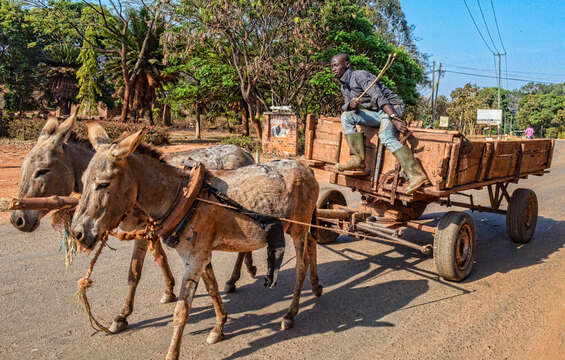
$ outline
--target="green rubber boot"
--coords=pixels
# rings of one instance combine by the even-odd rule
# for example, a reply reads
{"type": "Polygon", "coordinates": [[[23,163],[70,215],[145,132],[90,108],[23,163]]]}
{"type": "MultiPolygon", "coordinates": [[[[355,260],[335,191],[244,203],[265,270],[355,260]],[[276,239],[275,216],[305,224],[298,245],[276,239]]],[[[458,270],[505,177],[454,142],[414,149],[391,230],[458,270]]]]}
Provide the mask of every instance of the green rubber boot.
{"type": "Polygon", "coordinates": [[[409,184],[405,190],[406,194],[411,194],[413,193],[428,181],[426,176],[421,166],[420,162],[415,159],[410,148],[405,145],[403,146],[392,154],[396,157],[402,168],[407,175],[409,179],[409,184]]]}
{"type": "Polygon", "coordinates": [[[350,149],[350,160],[345,163],[340,163],[336,165],[337,170],[341,171],[352,170],[365,169],[365,165],[364,161],[365,157],[364,140],[363,133],[357,132],[359,133],[345,134],[346,139],[350,149]]]}

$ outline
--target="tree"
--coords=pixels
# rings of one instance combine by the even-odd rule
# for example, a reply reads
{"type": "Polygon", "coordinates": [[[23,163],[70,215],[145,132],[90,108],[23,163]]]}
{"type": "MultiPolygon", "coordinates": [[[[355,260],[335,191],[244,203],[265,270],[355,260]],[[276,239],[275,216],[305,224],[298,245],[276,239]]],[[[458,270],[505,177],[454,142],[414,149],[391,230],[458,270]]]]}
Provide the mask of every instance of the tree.
{"type": "Polygon", "coordinates": [[[89,44],[96,41],[96,32],[93,26],[89,26],[85,32],[85,37],[88,41],[85,41],[77,60],[82,64],[76,74],[78,79],[79,91],[76,99],[80,101],[80,105],[82,109],[87,109],[89,113],[96,109],[96,99],[103,94],[98,83],[100,70],[98,64],[98,52],[89,44]]]}
{"type": "Polygon", "coordinates": [[[41,33],[37,33],[35,28],[29,19],[32,15],[30,10],[23,7],[21,3],[8,0],[0,0],[0,83],[7,87],[7,93],[4,95],[7,109],[20,110],[32,108],[37,105],[32,93],[41,83],[43,78],[38,71],[32,71],[38,66],[45,41],[41,33]]]}

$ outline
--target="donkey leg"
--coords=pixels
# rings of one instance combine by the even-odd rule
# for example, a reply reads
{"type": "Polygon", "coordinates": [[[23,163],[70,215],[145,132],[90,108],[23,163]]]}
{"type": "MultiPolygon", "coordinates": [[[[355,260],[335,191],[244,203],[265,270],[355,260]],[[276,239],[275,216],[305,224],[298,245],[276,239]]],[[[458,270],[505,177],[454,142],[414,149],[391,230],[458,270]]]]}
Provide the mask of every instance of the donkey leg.
{"type": "Polygon", "coordinates": [[[166,254],[162,247],[161,243],[158,239],[155,243],[155,260],[159,265],[165,280],[165,284],[166,288],[164,293],[160,301],[161,304],[173,302],[177,299],[174,293],[174,288],[175,282],[174,277],[170,268],[166,254]]]}
{"type": "Polygon", "coordinates": [[[311,282],[313,292],[316,297],[321,297],[323,290],[323,286],[319,282],[317,267],[317,243],[315,238],[308,232],[308,239],[307,244],[309,265],[310,271],[310,284],[311,282]]]}
{"type": "Polygon", "coordinates": [[[128,276],[128,290],[124,305],[120,314],[115,317],[109,329],[113,333],[118,333],[126,329],[128,324],[127,322],[127,318],[133,311],[135,292],[140,279],[143,265],[148,245],[147,241],[144,239],[136,239],[134,242],[134,247],[130,264],[128,276]]]}
{"type": "Polygon", "coordinates": [[[255,277],[257,272],[257,268],[253,265],[253,261],[252,252],[246,252],[245,255],[245,262],[246,268],[248,272],[253,278],[255,277]]]}
{"type": "Polygon", "coordinates": [[[202,275],[207,290],[212,299],[216,315],[216,324],[214,328],[210,333],[207,339],[207,344],[214,344],[224,339],[223,329],[227,319],[227,313],[223,304],[219,291],[218,286],[211,262],[206,267],[202,275]]]}
{"type": "Polygon", "coordinates": [[[186,261],[185,270],[185,274],[183,278],[179,295],[179,299],[177,300],[173,316],[173,334],[166,358],[166,360],[177,360],[179,356],[183,330],[189,315],[193,299],[202,271],[202,261],[191,256],[190,261],[186,261]]]}
{"type": "Polygon", "coordinates": [[[236,288],[236,283],[240,278],[241,274],[241,270],[244,259],[244,258],[247,253],[239,252],[241,253],[238,253],[237,259],[235,264],[230,278],[225,284],[224,288],[224,292],[228,293],[232,293],[235,292],[236,288]]]}
{"type": "MultiPolygon", "coordinates": [[[[305,254],[304,244],[303,240],[295,243],[296,257],[296,278],[292,302],[287,313],[285,314],[281,323],[281,329],[286,330],[292,328],[294,322],[294,318],[298,311],[301,292],[305,278],[308,258],[305,254]]],[[[299,238],[304,240],[304,233],[302,236],[298,237],[293,236],[293,239],[299,238]]]]}

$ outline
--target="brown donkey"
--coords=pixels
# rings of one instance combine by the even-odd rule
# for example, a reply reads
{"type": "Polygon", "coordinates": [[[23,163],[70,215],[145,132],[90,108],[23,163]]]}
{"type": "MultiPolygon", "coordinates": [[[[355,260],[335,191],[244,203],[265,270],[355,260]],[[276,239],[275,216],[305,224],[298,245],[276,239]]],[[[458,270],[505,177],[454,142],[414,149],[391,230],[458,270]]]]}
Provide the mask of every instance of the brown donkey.
{"type": "MultiPolygon", "coordinates": [[[[44,197],[53,195],[66,196],[74,192],[81,193],[83,188],[81,177],[95,151],[87,140],[76,139],[72,131],[76,118],[74,114],[60,125],[55,118],[50,118],[42,130],[36,144],[27,155],[22,166],[22,174],[19,191],[19,197],[44,197]]],[[[194,150],[170,155],[170,161],[175,164],[188,157],[212,167],[240,167],[254,163],[252,156],[244,150],[234,145],[224,145],[211,148],[194,150]]],[[[128,291],[123,309],[115,319],[110,328],[112,332],[119,332],[127,328],[127,318],[133,311],[135,292],[140,279],[148,244],[146,240],[134,240],[134,247],[128,275],[128,291]]],[[[37,228],[46,212],[34,210],[16,210],[11,213],[11,222],[19,231],[32,232],[37,228]]],[[[176,299],[173,290],[175,282],[169,267],[166,255],[161,248],[157,259],[165,280],[166,288],[160,303],[169,303],[176,299]]],[[[239,278],[244,255],[248,271],[255,277],[256,269],[252,264],[251,253],[239,255],[231,278],[226,283],[226,287],[235,290],[235,283],[239,278]]],[[[143,228],[146,216],[137,209],[120,224],[122,229],[130,230],[143,228]]]]}
{"type": "MultiPolygon", "coordinates": [[[[144,146],[140,146],[141,131],[111,144],[103,128],[97,124],[89,124],[89,138],[97,151],[83,176],[84,190],[72,222],[71,232],[83,246],[92,249],[107,231],[116,227],[123,216],[137,207],[154,219],[160,219],[166,215],[175,202],[178,189],[182,187],[186,176],[182,171],[162,161],[144,146]]],[[[262,226],[247,216],[229,209],[199,201],[175,248],[185,264],[185,271],[173,319],[174,332],[166,359],[178,359],[183,330],[189,315],[192,299],[201,276],[214,304],[216,315],[216,325],[208,336],[207,343],[215,343],[223,338],[223,329],[227,315],[221,299],[211,263],[212,251],[217,250],[240,252],[254,251],[267,245],[266,233],[262,226]]],[[[281,217],[309,224],[314,213],[319,187],[310,168],[292,160],[282,160],[259,165],[253,165],[230,171],[212,171],[206,180],[208,184],[245,208],[266,215],[281,217]]],[[[296,279],[293,298],[288,311],[284,316],[281,325],[284,330],[290,328],[298,311],[300,295],[308,265],[310,267],[310,279],[314,293],[320,297],[322,289],[318,282],[316,263],[316,242],[308,231],[308,226],[283,222],[284,232],[292,237],[296,253],[296,279]]],[[[213,202],[217,199],[212,195],[201,195],[213,202]]]]}

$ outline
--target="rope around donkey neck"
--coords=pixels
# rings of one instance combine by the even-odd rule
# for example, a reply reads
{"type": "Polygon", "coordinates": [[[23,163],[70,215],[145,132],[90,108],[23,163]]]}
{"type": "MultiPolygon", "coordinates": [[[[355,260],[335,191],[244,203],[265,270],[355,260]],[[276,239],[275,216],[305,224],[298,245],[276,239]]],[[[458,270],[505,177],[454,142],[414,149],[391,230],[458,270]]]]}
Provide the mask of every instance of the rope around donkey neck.
{"type": "Polygon", "coordinates": [[[90,324],[91,326],[96,332],[101,331],[105,332],[107,334],[112,334],[112,332],[106,327],[97,320],[92,313],[91,307],[86,294],[86,290],[92,285],[92,281],[90,278],[94,266],[100,255],[102,250],[106,244],[108,238],[109,232],[106,232],[103,237],[101,241],[100,245],[91,261],[88,269],[84,277],[81,278],[77,283],[79,289],[75,295],[83,304],[84,308],[88,315],[90,324]]]}

